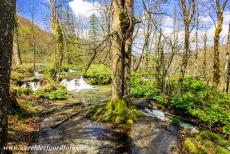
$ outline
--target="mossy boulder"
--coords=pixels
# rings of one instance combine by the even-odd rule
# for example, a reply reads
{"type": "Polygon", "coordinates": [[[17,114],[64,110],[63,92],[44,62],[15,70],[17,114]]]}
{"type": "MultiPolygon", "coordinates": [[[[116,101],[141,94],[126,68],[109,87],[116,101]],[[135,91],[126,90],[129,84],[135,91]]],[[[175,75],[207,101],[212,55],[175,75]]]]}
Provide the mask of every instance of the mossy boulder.
{"type": "Polygon", "coordinates": [[[127,103],[123,100],[112,100],[108,102],[107,101],[106,105],[97,105],[91,109],[88,115],[92,120],[107,122],[111,122],[120,123],[118,124],[124,123],[133,124],[142,114],[133,106],[127,106],[127,103]]]}

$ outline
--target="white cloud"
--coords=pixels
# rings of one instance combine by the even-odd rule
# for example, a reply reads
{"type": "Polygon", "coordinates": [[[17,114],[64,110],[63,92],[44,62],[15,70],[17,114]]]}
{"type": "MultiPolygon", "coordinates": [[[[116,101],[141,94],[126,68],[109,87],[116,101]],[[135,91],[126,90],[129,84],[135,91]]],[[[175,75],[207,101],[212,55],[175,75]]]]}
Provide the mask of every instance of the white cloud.
{"type": "Polygon", "coordinates": [[[69,1],[69,5],[72,9],[76,16],[88,17],[94,13],[96,14],[98,13],[95,9],[101,5],[97,2],[94,2],[94,4],[91,2],[89,2],[85,0],[74,0],[70,2],[69,1]]]}

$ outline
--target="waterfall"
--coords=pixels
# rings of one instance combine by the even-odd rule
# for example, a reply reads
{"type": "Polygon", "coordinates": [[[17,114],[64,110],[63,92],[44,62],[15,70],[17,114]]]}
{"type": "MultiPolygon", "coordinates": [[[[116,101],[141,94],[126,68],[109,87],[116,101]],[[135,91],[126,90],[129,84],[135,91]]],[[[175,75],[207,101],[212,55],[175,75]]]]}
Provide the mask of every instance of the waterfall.
{"type": "Polygon", "coordinates": [[[40,89],[40,82],[29,82],[25,83],[21,86],[24,88],[29,87],[34,91],[36,91],[39,87],[40,89]]]}
{"type": "Polygon", "coordinates": [[[42,74],[38,72],[34,72],[34,77],[37,79],[39,79],[43,77],[43,74],[42,74]]]}
{"type": "Polygon", "coordinates": [[[94,87],[90,85],[89,85],[83,77],[80,77],[80,79],[75,79],[68,81],[67,80],[67,79],[62,80],[61,83],[62,85],[66,87],[68,91],[78,91],[87,89],[91,89],[94,87]]]}

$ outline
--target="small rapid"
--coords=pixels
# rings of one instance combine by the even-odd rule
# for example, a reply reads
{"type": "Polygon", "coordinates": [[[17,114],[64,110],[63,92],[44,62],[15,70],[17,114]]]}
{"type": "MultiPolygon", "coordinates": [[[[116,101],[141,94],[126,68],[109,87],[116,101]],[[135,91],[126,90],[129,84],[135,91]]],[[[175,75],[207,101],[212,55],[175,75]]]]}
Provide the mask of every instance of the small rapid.
{"type": "Polygon", "coordinates": [[[73,79],[69,81],[67,79],[63,79],[61,82],[62,85],[66,87],[68,91],[79,91],[89,89],[93,89],[94,87],[87,83],[86,79],[85,79],[81,76],[78,80],[78,78],[73,79]]]}

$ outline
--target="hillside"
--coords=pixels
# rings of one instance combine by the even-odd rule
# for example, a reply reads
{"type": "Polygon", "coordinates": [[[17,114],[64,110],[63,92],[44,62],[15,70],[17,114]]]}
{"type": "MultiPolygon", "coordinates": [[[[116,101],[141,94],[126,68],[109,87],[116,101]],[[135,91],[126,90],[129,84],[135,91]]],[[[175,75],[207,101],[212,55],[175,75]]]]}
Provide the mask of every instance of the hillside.
{"type": "Polygon", "coordinates": [[[19,32],[19,42],[20,46],[19,47],[21,52],[22,62],[24,63],[28,63],[32,62],[33,58],[32,59],[33,55],[32,29],[32,25],[33,25],[34,31],[35,42],[36,56],[36,61],[40,63],[49,60],[52,54],[54,47],[53,48],[54,41],[51,34],[47,32],[42,30],[38,25],[32,24],[32,22],[25,18],[20,16],[18,16],[19,32]]]}

